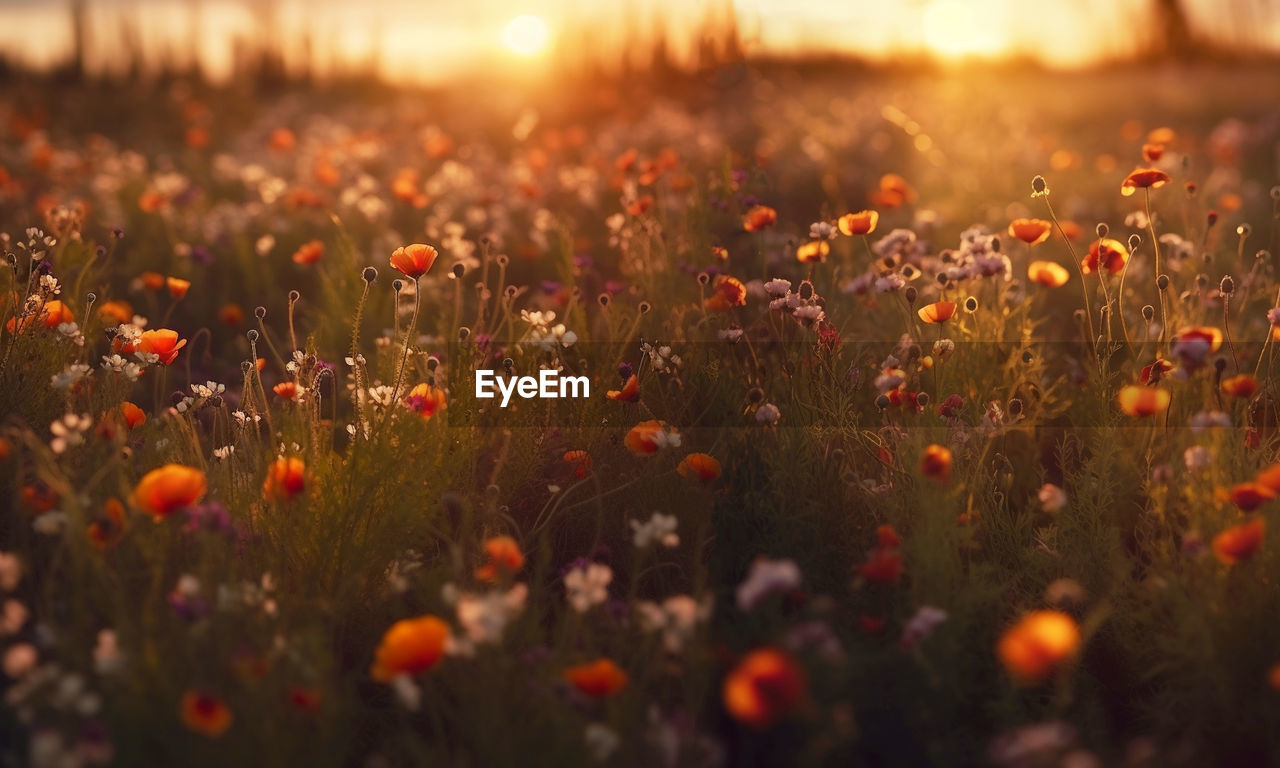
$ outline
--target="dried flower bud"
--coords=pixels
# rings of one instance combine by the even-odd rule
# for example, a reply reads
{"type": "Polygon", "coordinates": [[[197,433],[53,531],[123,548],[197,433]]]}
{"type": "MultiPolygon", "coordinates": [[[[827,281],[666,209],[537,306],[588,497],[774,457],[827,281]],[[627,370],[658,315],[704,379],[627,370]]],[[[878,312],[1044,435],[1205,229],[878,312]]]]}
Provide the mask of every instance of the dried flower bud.
{"type": "Polygon", "coordinates": [[[267,313],[265,306],[257,306],[254,311],[255,317],[260,320],[264,319],[266,317],[267,313]]]}
{"type": "Polygon", "coordinates": [[[370,266],[364,268],[362,272],[362,278],[366,284],[371,284],[376,280],[378,272],[375,267],[370,266]]]}
{"type": "Polygon", "coordinates": [[[973,296],[970,296],[965,299],[964,306],[965,311],[972,313],[977,311],[979,306],[977,298],[973,296]]]}
{"type": "Polygon", "coordinates": [[[1169,276],[1166,274],[1162,274],[1157,277],[1157,286],[1160,291],[1165,291],[1169,288],[1170,280],[1169,276]]]}
{"type": "Polygon", "coordinates": [[[1048,190],[1046,181],[1042,176],[1037,175],[1033,178],[1032,183],[1033,193],[1037,195],[1042,195],[1046,194],[1048,190]]]}
{"type": "Polygon", "coordinates": [[[1155,308],[1149,304],[1143,306],[1141,312],[1144,319],[1148,322],[1152,322],[1155,314],[1155,308]]]}
{"type": "Polygon", "coordinates": [[[1130,235],[1128,239],[1128,247],[1130,251],[1136,250],[1142,242],[1141,236],[1135,233],[1130,235]]]}
{"type": "Polygon", "coordinates": [[[1233,294],[1235,290],[1235,284],[1231,275],[1224,275],[1220,282],[1219,291],[1221,294],[1229,296],[1233,294]]]}
{"type": "Polygon", "coordinates": [[[1099,239],[1106,238],[1109,233],[1109,226],[1105,223],[1099,222],[1096,227],[1096,234],[1099,239]]]}
{"type": "Polygon", "coordinates": [[[300,292],[296,290],[291,290],[288,295],[289,301],[291,303],[295,303],[300,300],[300,292]]]}

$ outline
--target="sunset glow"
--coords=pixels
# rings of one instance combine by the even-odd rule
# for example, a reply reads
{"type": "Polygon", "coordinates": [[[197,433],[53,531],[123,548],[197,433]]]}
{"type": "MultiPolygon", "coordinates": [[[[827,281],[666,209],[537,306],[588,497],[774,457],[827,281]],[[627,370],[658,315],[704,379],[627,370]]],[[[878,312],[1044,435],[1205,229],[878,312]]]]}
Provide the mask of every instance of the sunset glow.
{"type": "Polygon", "coordinates": [[[505,28],[502,37],[503,44],[509,51],[522,56],[531,56],[542,52],[546,47],[550,39],[550,33],[546,24],[541,18],[531,15],[521,15],[512,20],[505,28]]]}

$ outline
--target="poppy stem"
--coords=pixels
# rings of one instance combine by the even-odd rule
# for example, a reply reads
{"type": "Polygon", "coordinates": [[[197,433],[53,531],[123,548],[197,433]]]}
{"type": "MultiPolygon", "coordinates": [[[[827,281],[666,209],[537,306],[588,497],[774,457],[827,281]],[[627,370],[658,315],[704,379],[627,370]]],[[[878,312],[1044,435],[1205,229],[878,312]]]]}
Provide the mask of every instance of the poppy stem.
{"type": "Polygon", "coordinates": [[[420,294],[418,278],[412,278],[414,285],[414,309],[405,337],[404,350],[388,407],[388,414],[394,406],[401,388],[414,335],[420,307],[420,294]]]}
{"type": "MultiPolygon", "coordinates": [[[[1145,210],[1148,222],[1148,226],[1151,237],[1154,256],[1154,271],[1157,282],[1160,277],[1160,256],[1158,239],[1154,226],[1154,219],[1151,211],[1150,200],[1150,187],[1144,188],[1145,210]]],[[[1159,348],[1163,343],[1165,337],[1167,320],[1163,292],[1160,292],[1161,320],[1160,334],[1157,341],[1157,351],[1159,354],[1159,348]]]]}
{"type": "Polygon", "coordinates": [[[1050,217],[1067,246],[1072,258],[1072,262],[1076,267],[1081,279],[1085,313],[1089,332],[1087,343],[1088,348],[1093,350],[1096,358],[1096,334],[1094,330],[1086,280],[1080,260],[1076,254],[1074,248],[1058,220],[1047,195],[1043,197],[1050,217]]]}

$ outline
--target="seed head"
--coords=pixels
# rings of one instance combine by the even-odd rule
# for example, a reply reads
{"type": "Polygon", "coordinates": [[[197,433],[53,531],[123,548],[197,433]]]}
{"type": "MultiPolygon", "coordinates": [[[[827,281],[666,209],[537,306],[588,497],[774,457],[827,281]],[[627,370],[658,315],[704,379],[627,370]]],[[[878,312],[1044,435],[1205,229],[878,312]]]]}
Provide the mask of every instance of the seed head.
{"type": "Polygon", "coordinates": [[[1135,233],[1130,235],[1128,239],[1128,247],[1130,251],[1136,250],[1142,241],[1141,236],[1135,233]]]}
{"type": "Polygon", "coordinates": [[[1143,317],[1148,323],[1154,320],[1155,309],[1152,305],[1148,304],[1143,306],[1141,312],[1143,317]]]}
{"type": "Polygon", "coordinates": [[[1033,197],[1042,196],[1047,196],[1049,193],[1049,189],[1045,180],[1042,176],[1036,175],[1032,180],[1033,197]]]}
{"type": "Polygon", "coordinates": [[[362,278],[366,284],[371,285],[376,280],[378,272],[376,268],[371,266],[363,268],[362,274],[362,278]]]}
{"type": "Polygon", "coordinates": [[[1235,290],[1235,284],[1231,275],[1224,275],[1220,281],[1219,292],[1224,295],[1229,296],[1233,294],[1235,290]]]}
{"type": "Polygon", "coordinates": [[[1109,226],[1103,222],[1099,222],[1096,227],[1096,234],[1099,239],[1106,238],[1109,233],[1109,226]]]}
{"type": "Polygon", "coordinates": [[[1170,280],[1169,276],[1166,274],[1160,274],[1157,279],[1157,286],[1160,291],[1165,291],[1169,288],[1170,280]]]}
{"type": "Polygon", "coordinates": [[[964,309],[968,312],[972,313],[976,312],[979,306],[977,298],[973,296],[966,297],[964,304],[964,309]]]}
{"type": "Polygon", "coordinates": [[[254,311],[255,317],[260,320],[265,319],[267,312],[265,306],[257,306],[254,311]]]}

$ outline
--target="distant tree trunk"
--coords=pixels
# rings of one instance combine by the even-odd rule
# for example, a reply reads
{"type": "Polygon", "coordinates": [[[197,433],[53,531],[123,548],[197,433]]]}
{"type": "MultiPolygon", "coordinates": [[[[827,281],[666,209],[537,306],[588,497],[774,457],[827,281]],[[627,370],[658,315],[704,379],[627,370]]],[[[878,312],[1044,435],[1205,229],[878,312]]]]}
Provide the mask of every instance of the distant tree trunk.
{"type": "Polygon", "coordinates": [[[87,0],[72,0],[70,7],[73,39],[73,46],[71,66],[71,76],[77,80],[84,79],[86,68],[87,28],[86,18],[87,8],[87,0]]]}
{"type": "Polygon", "coordinates": [[[1169,58],[1180,59],[1190,58],[1194,54],[1193,41],[1190,23],[1182,0],[1154,0],[1153,10],[1158,29],[1159,38],[1157,44],[1162,54],[1169,58]]]}

